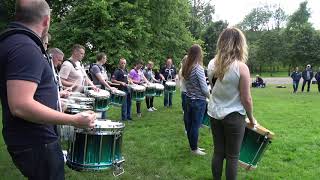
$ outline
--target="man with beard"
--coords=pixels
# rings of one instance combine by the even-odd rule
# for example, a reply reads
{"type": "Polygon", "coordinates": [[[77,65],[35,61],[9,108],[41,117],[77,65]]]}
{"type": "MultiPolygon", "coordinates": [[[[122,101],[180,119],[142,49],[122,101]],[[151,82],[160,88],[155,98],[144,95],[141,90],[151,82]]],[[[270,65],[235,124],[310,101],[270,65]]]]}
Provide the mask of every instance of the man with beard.
{"type": "Polygon", "coordinates": [[[0,95],[2,107],[3,127],[3,137],[10,155],[15,165],[26,178],[37,180],[43,179],[60,180],[64,179],[64,160],[57,133],[56,125],[72,125],[81,128],[90,128],[94,127],[95,114],[91,111],[89,111],[74,115],[65,114],[57,111],[59,106],[57,84],[57,80],[54,76],[52,69],[51,63],[40,39],[48,31],[50,24],[50,9],[45,0],[17,0],[16,5],[15,22],[10,23],[9,27],[4,33],[0,34],[0,95]]]}

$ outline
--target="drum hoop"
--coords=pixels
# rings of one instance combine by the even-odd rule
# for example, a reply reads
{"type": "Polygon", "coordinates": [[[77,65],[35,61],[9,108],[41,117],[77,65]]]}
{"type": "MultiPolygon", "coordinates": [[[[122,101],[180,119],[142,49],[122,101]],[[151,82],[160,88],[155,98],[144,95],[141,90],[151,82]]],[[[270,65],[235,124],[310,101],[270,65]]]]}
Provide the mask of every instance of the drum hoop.
{"type": "Polygon", "coordinates": [[[74,132],[82,134],[98,135],[107,135],[122,134],[123,130],[123,128],[119,128],[115,129],[109,128],[110,129],[105,128],[102,130],[101,131],[101,127],[99,131],[84,129],[75,129],[74,132]]]}

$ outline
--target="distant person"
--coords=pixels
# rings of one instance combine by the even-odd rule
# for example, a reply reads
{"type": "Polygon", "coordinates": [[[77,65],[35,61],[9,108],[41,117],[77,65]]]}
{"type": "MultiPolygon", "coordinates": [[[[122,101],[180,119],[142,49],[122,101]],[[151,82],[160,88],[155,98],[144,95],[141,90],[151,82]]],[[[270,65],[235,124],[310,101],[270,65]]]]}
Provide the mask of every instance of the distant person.
{"type": "Polygon", "coordinates": [[[320,66],[319,69],[315,76],[316,82],[317,80],[318,88],[318,92],[320,92],[320,66]]]}
{"type": "Polygon", "coordinates": [[[252,85],[252,87],[263,88],[265,87],[265,84],[263,80],[260,76],[261,75],[256,75],[256,78],[252,85]]]}
{"type": "MultiPolygon", "coordinates": [[[[177,72],[175,66],[173,64],[172,59],[168,57],[166,61],[166,62],[165,66],[161,68],[160,73],[161,81],[162,79],[164,83],[163,83],[165,86],[165,82],[168,81],[174,81],[178,78],[177,76],[177,72]]],[[[165,89],[164,96],[164,106],[167,107],[172,107],[173,92],[166,92],[166,90],[165,89]]]]}
{"type": "Polygon", "coordinates": [[[219,36],[217,44],[217,52],[215,58],[209,62],[208,69],[208,76],[212,89],[211,96],[212,96],[208,104],[208,114],[211,118],[211,125],[214,143],[214,152],[212,162],[212,169],[213,179],[220,180],[222,175],[223,169],[224,159],[226,159],[226,165],[225,172],[227,180],[233,180],[237,179],[238,161],[242,142],[244,135],[246,124],[245,118],[248,117],[250,123],[249,126],[254,127],[255,121],[253,114],[253,107],[250,89],[250,73],[249,69],[245,63],[247,60],[247,46],[244,34],[238,28],[226,28],[219,36]]]}
{"type": "Polygon", "coordinates": [[[301,91],[303,92],[304,90],[305,85],[307,82],[307,92],[311,91],[310,90],[310,84],[313,77],[313,72],[310,64],[309,63],[306,67],[306,68],[302,73],[303,83],[301,91]]]}
{"type": "Polygon", "coordinates": [[[293,93],[296,93],[298,89],[299,83],[302,76],[300,71],[299,73],[299,68],[297,67],[294,69],[296,70],[291,73],[291,77],[293,81],[293,93]]]}
{"type": "MultiPolygon", "coordinates": [[[[148,81],[154,83],[159,82],[156,78],[155,80],[155,75],[153,71],[153,69],[154,63],[152,61],[148,61],[148,63],[146,67],[143,71],[144,75],[148,81]]],[[[154,107],[153,101],[154,103],[154,96],[146,96],[145,101],[146,99],[147,110],[150,112],[158,110],[154,107]]]]}

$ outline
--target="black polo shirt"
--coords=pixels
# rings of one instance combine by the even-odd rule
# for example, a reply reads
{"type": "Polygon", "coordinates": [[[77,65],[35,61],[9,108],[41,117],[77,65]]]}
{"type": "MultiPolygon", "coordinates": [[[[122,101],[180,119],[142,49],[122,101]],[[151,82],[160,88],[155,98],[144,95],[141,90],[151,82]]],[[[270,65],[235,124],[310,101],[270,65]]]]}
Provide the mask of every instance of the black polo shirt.
{"type": "MultiPolygon", "coordinates": [[[[5,142],[8,146],[25,146],[34,145],[53,142],[58,139],[57,132],[56,134],[55,126],[51,125],[33,123],[12,115],[8,105],[7,89],[6,82],[9,80],[22,80],[37,83],[37,88],[34,95],[34,99],[40,103],[52,109],[57,109],[58,96],[57,89],[52,70],[48,60],[44,56],[39,47],[29,36],[22,34],[16,34],[8,37],[0,42],[0,95],[2,107],[3,131],[2,131],[5,142]]],[[[30,30],[21,24],[17,23],[11,23],[9,27],[16,27],[23,28],[30,30]]],[[[20,97],[15,97],[20,99],[23,95],[22,93],[20,97]]]]}
{"type": "MultiPolygon", "coordinates": [[[[119,69],[116,69],[112,77],[112,79],[119,81],[124,82],[127,84],[128,84],[128,73],[127,69],[121,70],[123,69],[117,68],[119,69]]],[[[122,85],[118,88],[121,90],[126,91],[128,90],[126,86],[122,86],[122,85]]]]}
{"type": "Polygon", "coordinates": [[[173,66],[169,67],[165,66],[162,68],[161,67],[160,73],[164,76],[165,80],[168,80],[169,75],[171,75],[171,78],[174,79],[175,79],[176,73],[177,75],[176,68],[173,66]]]}

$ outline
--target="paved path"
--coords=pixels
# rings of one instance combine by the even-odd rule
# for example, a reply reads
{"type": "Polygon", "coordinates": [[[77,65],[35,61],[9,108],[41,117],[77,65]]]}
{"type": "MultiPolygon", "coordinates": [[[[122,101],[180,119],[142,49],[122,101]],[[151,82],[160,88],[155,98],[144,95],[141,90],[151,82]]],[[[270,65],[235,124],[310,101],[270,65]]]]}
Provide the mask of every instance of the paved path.
{"type": "Polygon", "coordinates": [[[269,84],[275,84],[279,85],[286,84],[292,84],[292,80],[291,77],[267,77],[262,79],[266,82],[267,86],[269,84]]]}

